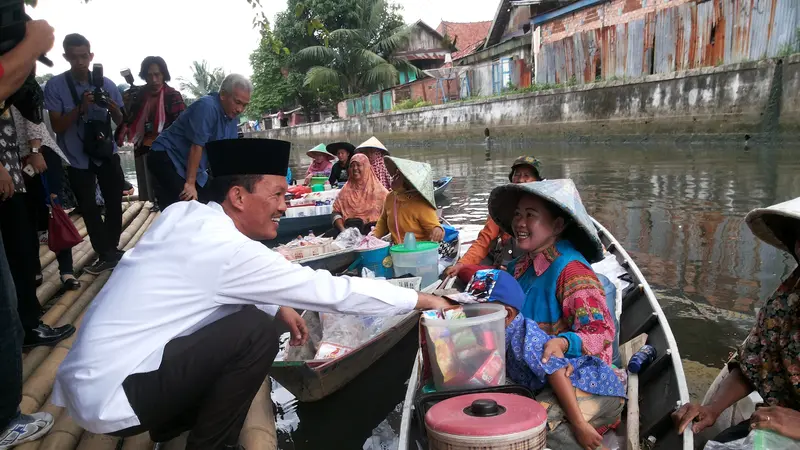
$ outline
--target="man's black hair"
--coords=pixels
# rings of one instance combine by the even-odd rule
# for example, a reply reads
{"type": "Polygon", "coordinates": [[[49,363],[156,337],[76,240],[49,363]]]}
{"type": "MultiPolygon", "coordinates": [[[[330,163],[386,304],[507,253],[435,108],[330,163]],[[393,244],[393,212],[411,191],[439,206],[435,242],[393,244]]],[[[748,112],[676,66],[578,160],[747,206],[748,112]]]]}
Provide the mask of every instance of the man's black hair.
{"type": "Polygon", "coordinates": [[[64,52],[66,53],[68,48],[73,47],[87,46],[91,53],[91,49],[90,42],[84,36],[76,33],[66,35],[63,44],[64,52]]]}
{"type": "Polygon", "coordinates": [[[171,77],[165,61],[162,57],[158,56],[147,56],[142,62],[139,74],[139,76],[141,79],[146,81],[148,72],[150,66],[154,64],[158,65],[159,69],[163,76],[163,81],[167,82],[171,80],[171,77]]]}
{"type": "Polygon", "coordinates": [[[239,186],[243,188],[248,192],[252,193],[256,183],[262,179],[263,175],[231,175],[227,176],[221,176],[212,178],[209,188],[209,196],[210,200],[220,204],[224,201],[227,196],[227,193],[235,186],[239,186]]]}

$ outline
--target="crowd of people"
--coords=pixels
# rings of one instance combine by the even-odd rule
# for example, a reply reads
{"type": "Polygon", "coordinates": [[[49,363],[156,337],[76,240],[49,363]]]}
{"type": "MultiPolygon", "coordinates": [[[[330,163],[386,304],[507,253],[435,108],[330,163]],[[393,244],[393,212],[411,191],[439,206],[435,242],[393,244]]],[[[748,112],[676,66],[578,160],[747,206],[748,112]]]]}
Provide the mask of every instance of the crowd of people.
{"type": "MultiPolygon", "coordinates": [[[[110,80],[91,80],[91,44],[82,36],[70,33],[62,44],[70,70],[49,80],[43,91],[30,88],[38,114],[4,103],[31,78],[36,59],[53,47],[53,30],[45,21],[29,21],[24,41],[0,57],[0,228],[0,419],[0,448],[6,449],[41,437],[54,425],[49,413],[21,414],[22,349],[55,345],[77,332],[72,324],[54,328],[41,322],[42,309],[35,291],[41,275],[38,232],[48,223],[48,205],[67,202],[67,184],[83,216],[97,261],[82,270],[93,275],[115,270],[87,311],[74,345],[58,370],[51,401],[63,408],[77,424],[91,432],[123,437],[149,432],[153,441],[164,442],[190,429],[187,449],[236,449],[246,414],[278,351],[275,318],[289,328],[292,346],[306,343],[309,331],[295,309],[364,315],[392,315],[450,306],[449,301],[377,280],[334,276],[290,263],[258,241],[274,239],[287,204],[290,143],[263,139],[237,139],[237,119],[248,105],[253,87],[248,79],[235,73],[226,77],[219,90],[186,107],[179,92],[169,86],[170,73],[161,57],[146,57],[138,74],[147,85],[121,93],[110,80]],[[132,142],[142,187],[153,193],[163,213],[128,255],[118,248],[122,224],[122,193],[127,190],[117,150],[120,142],[132,142]],[[105,206],[102,212],[96,197],[98,188],[105,206]]],[[[508,378],[533,389],[547,410],[549,447],[563,449],[601,448],[603,433],[618,426],[625,403],[625,376],[617,357],[618,333],[613,300],[592,265],[603,258],[603,246],[572,180],[543,178],[541,161],[524,155],[512,163],[508,184],[494,188],[488,200],[489,217],[474,246],[443,274],[470,281],[480,272],[506,287],[484,298],[502,303],[508,312],[506,323],[508,378]]],[[[401,244],[408,232],[420,240],[441,241],[445,233],[437,216],[431,166],[393,156],[375,136],[357,146],[344,142],[316,146],[306,153],[313,160],[302,179],[305,184],[320,175],[341,189],[333,205],[333,226],[336,233],[352,227],[401,244]]],[[[800,421],[800,273],[797,268],[760,310],[754,330],[728,365],[728,376],[706,405],[684,404],[674,415],[678,433],[690,426],[697,433],[714,424],[724,409],[756,390],[767,403],[750,418],[715,437],[719,443],[737,439],[753,429],[769,429],[792,439],[800,439],[796,425],[800,421]]],[[[800,198],[751,212],[745,219],[756,237],[800,259],[800,198]]],[[[80,289],[69,248],[56,254],[63,289],[80,289]]]]}

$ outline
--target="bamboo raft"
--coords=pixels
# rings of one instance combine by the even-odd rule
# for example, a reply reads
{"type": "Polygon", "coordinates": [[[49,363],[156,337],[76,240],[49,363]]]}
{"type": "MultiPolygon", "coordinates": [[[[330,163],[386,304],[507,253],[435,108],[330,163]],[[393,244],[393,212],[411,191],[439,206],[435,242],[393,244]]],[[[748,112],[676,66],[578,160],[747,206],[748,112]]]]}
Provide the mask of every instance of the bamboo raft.
{"type": "MultiPolygon", "coordinates": [[[[63,409],[49,402],[58,367],[65,358],[79,332],[84,312],[112,274],[108,272],[97,276],[84,273],[79,277],[81,288],[74,291],[67,291],[56,297],[62,288],[55,254],[42,244],[39,255],[44,282],[37,290],[38,300],[47,309],[41,320],[52,327],[72,323],[78,330],[75,335],[53,347],[37,347],[23,355],[23,386],[20,410],[27,414],[42,411],[52,414],[55,419],[54,425],[47,435],[38,440],[15,447],[20,450],[151,450],[155,445],[146,434],[124,439],[91,433],[80,428],[63,409]]],[[[253,401],[240,436],[240,443],[247,449],[277,449],[277,442],[269,384],[267,378],[253,401]]],[[[120,238],[119,248],[130,251],[160,213],[151,211],[150,202],[131,201],[123,204],[123,231],[120,238]]],[[[85,241],[73,248],[74,269],[77,274],[97,257],[89,240],[83,218],[73,215],[72,221],[85,241]]],[[[170,450],[183,449],[185,445],[185,435],[161,447],[170,450]]]]}

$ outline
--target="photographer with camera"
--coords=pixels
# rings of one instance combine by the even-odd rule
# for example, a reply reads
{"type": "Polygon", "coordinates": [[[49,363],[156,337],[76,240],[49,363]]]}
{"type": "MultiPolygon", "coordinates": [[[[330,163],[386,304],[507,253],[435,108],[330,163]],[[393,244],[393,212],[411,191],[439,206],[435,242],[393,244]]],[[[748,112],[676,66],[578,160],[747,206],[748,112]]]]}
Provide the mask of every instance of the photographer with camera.
{"type": "MultiPolygon", "coordinates": [[[[153,185],[157,183],[152,173],[147,168],[147,159],[152,144],[161,132],[170,126],[186,108],[184,100],[179,91],[171,87],[167,83],[171,78],[166,62],[160,56],[148,56],[142,61],[139,73],[139,77],[147,83],[144,87],[132,87],[122,96],[128,106],[128,113],[126,117],[127,133],[127,139],[134,143],[134,151],[137,175],[139,182],[140,198],[155,200],[153,185]]],[[[132,75],[130,80],[125,79],[132,85],[133,80],[132,75]]]]}
{"type": "MultiPolygon", "coordinates": [[[[25,251],[24,245],[17,245],[6,252],[6,246],[21,242],[25,237],[16,234],[26,232],[24,227],[28,220],[24,203],[20,198],[25,191],[14,125],[5,101],[19,90],[34,68],[36,60],[53,47],[54,30],[47,22],[39,20],[22,24],[19,39],[6,45],[8,34],[0,33],[3,43],[0,58],[0,101],[3,105],[0,120],[4,121],[0,135],[0,233],[4,234],[0,242],[0,383],[3,387],[0,391],[0,448],[9,448],[40,438],[52,427],[54,419],[50,414],[43,412],[24,416],[19,410],[22,388],[22,346],[25,335],[18,310],[18,300],[17,287],[9,265],[9,259],[18,267],[22,264],[16,251],[25,251]]],[[[34,282],[35,274],[31,274],[30,285],[34,282]]],[[[2,18],[12,17],[3,11],[2,18]]],[[[33,295],[36,302],[34,286],[33,295]]]]}
{"type": "Polygon", "coordinates": [[[122,214],[121,203],[124,179],[111,128],[111,120],[118,125],[122,122],[122,96],[114,83],[103,75],[102,66],[96,63],[90,73],[89,66],[94,56],[91,52],[89,40],[78,34],[66,35],[63,43],[65,59],[70,63],[70,70],[51,79],[45,87],[45,107],[49,112],[52,125],[58,137],[58,144],[69,159],[68,178],[85,221],[92,246],[100,259],[83,271],[95,275],[114,268],[121,257],[121,252],[117,249],[122,227],[122,214]],[[105,220],[95,200],[95,184],[99,184],[106,206],[105,220]]]}

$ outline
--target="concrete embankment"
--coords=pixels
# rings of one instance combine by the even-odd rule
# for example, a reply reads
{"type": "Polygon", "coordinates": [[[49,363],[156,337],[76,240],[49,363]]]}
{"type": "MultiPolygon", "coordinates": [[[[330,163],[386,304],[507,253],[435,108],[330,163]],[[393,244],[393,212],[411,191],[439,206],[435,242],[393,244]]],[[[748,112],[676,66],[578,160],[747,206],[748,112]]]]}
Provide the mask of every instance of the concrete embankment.
{"type": "Polygon", "coordinates": [[[584,141],[591,142],[617,141],[742,140],[748,135],[757,141],[776,140],[800,140],[800,53],[787,57],[645,77],[633,80],[614,80],[537,92],[460,102],[418,109],[357,117],[252,133],[252,137],[265,137],[298,141],[307,140],[329,141],[339,139],[355,139],[372,134],[391,140],[424,140],[473,141],[482,137],[484,128],[491,128],[492,136],[500,140],[584,141]]]}

